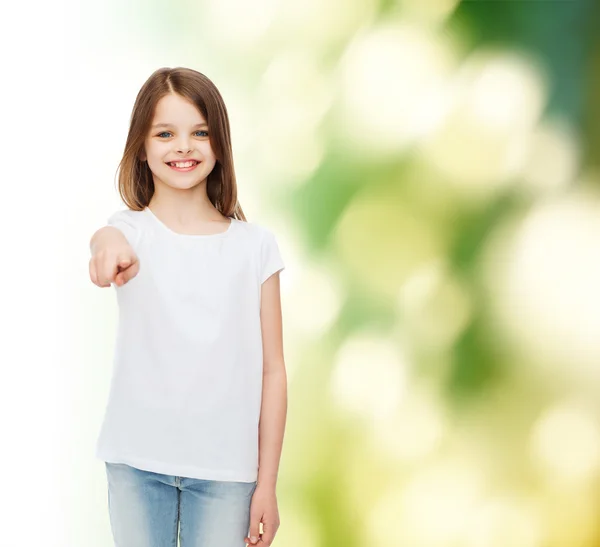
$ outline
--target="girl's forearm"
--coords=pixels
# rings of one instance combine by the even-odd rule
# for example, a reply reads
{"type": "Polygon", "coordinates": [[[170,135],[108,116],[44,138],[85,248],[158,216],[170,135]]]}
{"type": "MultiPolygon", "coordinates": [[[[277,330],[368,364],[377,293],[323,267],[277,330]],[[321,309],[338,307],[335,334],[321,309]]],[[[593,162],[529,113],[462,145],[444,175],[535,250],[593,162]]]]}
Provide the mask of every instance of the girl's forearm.
{"type": "Polygon", "coordinates": [[[259,427],[259,465],[257,486],[276,489],[276,484],[284,434],[287,410],[287,375],[283,366],[274,372],[270,372],[263,375],[262,400],[259,427]]]}

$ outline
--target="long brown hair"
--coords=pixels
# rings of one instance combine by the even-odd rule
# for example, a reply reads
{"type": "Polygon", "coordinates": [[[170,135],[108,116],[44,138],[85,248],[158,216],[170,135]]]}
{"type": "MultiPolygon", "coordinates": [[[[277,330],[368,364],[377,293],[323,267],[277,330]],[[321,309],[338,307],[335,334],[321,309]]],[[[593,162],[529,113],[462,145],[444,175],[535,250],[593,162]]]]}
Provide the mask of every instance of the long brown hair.
{"type": "Polygon", "coordinates": [[[171,93],[176,93],[194,104],[202,114],[209,126],[209,140],[217,161],[207,180],[207,195],[211,202],[223,215],[247,221],[237,198],[237,187],[233,161],[228,114],[222,96],[211,80],[201,73],[188,68],[159,68],[148,78],[139,91],[133,107],[128,134],[123,155],[118,167],[118,190],[123,201],[131,210],[143,210],[149,203],[154,193],[154,181],[148,164],[140,159],[144,146],[144,142],[151,125],[157,103],[164,96],[171,93]]]}

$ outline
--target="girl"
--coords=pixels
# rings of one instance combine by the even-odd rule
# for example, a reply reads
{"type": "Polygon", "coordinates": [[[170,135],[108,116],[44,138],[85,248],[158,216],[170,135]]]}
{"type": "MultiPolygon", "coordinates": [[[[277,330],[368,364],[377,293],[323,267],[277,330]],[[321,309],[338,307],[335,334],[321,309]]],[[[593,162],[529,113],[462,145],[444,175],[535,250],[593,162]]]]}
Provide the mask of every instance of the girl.
{"type": "Polygon", "coordinates": [[[279,526],[276,484],[287,410],[287,382],[283,355],[279,273],[284,266],[274,234],[266,228],[247,221],[237,200],[228,115],[220,93],[206,76],[188,68],[163,68],[154,72],[141,88],[134,105],[119,174],[119,192],[128,209],[115,212],[90,240],[90,278],[99,287],[115,285],[119,310],[113,374],[107,406],[96,448],[96,457],[105,462],[108,486],[108,505],[112,533],[117,547],[175,547],[179,536],[180,547],[239,547],[245,544],[270,545],[279,526]]]}

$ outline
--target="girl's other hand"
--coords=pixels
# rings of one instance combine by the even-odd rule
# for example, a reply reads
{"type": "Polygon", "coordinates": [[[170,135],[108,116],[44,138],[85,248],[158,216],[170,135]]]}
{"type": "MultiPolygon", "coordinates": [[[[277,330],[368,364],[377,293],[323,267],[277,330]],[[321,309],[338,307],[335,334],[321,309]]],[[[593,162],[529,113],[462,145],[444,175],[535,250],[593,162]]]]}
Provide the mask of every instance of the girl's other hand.
{"type": "Polygon", "coordinates": [[[139,261],[133,250],[129,244],[102,248],[94,254],[90,260],[89,267],[91,281],[99,287],[110,287],[113,281],[117,286],[122,286],[139,273],[139,261]]]}
{"type": "Polygon", "coordinates": [[[244,539],[245,543],[251,547],[263,547],[270,546],[273,541],[279,527],[280,523],[276,494],[274,488],[263,488],[258,486],[255,491],[251,500],[250,519],[250,526],[249,535],[244,539]],[[263,529],[261,533],[260,528],[261,523],[263,529]]]}

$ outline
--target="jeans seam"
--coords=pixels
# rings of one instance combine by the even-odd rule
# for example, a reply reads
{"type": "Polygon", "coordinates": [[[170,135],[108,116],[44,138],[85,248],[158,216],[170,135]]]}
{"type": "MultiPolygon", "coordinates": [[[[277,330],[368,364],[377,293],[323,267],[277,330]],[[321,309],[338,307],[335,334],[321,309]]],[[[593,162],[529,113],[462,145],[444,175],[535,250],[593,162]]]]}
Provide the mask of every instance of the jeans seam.
{"type": "Polygon", "coordinates": [[[181,528],[181,493],[178,487],[177,490],[177,509],[176,524],[175,528],[176,532],[173,547],[177,547],[177,545],[179,538],[179,532],[181,528]]]}

